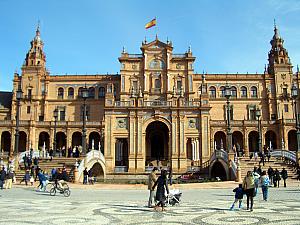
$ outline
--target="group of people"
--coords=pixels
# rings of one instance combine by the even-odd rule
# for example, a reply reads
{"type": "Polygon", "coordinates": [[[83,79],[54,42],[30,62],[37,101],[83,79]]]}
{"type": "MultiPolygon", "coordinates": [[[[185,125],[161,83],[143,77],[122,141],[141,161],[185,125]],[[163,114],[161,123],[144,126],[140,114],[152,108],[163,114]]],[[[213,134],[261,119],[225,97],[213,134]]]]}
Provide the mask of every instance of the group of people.
{"type": "Polygon", "coordinates": [[[92,169],[88,170],[87,171],[87,166],[83,172],[83,184],[87,185],[88,184],[93,184],[96,182],[96,178],[97,177],[93,176],[93,172],[92,169]]]}
{"type": "Polygon", "coordinates": [[[171,186],[172,184],[172,169],[169,169],[169,174],[167,170],[161,170],[161,175],[157,178],[155,173],[159,170],[155,167],[154,167],[149,175],[148,180],[148,189],[150,192],[148,203],[148,207],[151,208],[153,207],[156,210],[158,210],[160,206],[162,211],[165,211],[165,205],[166,197],[165,193],[169,194],[168,182],[171,186]],[[155,190],[156,186],[157,188],[156,193],[155,190]]]}
{"type": "Polygon", "coordinates": [[[287,171],[284,167],[280,173],[277,168],[274,171],[270,166],[268,171],[262,171],[261,166],[257,167],[254,167],[253,171],[248,171],[244,179],[242,184],[238,184],[240,185],[232,191],[235,192],[235,199],[233,203],[230,208],[230,210],[234,210],[235,204],[239,202],[239,208],[243,207],[242,206],[242,199],[245,194],[247,198],[247,210],[253,211],[253,198],[257,195],[259,184],[261,187],[264,201],[268,201],[268,190],[271,185],[273,181],[274,187],[279,187],[279,182],[282,178],[284,181],[284,187],[286,187],[286,181],[288,177],[287,171]]]}
{"type": "Polygon", "coordinates": [[[15,180],[15,173],[13,169],[8,167],[7,170],[3,165],[2,168],[0,172],[0,189],[11,189],[12,187],[13,180],[15,180]]]}

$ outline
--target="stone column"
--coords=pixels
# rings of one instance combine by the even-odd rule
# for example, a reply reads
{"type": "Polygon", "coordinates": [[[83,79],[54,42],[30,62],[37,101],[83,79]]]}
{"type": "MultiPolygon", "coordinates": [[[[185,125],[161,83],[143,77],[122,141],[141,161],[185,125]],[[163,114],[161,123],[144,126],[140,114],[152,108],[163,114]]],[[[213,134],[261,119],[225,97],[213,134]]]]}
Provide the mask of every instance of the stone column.
{"type": "Polygon", "coordinates": [[[133,111],[130,112],[129,123],[129,154],[128,158],[129,164],[128,172],[135,172],[136,168],[135,157],[135,112],[133,111]]]}
{"type": "Polygon", "coordinates": [[[179,168],[178,154],[177,147],[177,113],[175,110],[173,113],[172,111],[172,116],[171,133],[171,147],[172,151],[171,155],[172,165],[173,172],[178,172],[179,168]]]}
{"type": "Polygon", "coordinates": [[[184,127],[185,120],[184,122],[185,117],[184,115],[180,115],[179,120],[179,153],[179,172],[185,172],[187,168],[186,157],[186,151],[185,136],[184,132],[185,126],[184,127]]]}
{"type": "Polygon", "coordinates": [[[192,154],[192,160],[195,161],[196,160],[195,157],[195,143],[193,138],[191,138],[192,154]]]}
{"type": "Polygon", "coordinates": [[[109,173],[114,171],[114,159],[112,153],[112,149],[114,149],[114,147],[112,144],[112,129],[111,131],[112,124],[112,120],[111,116],[105,116],[105,135],[106,133],[104,140],[104,152],[106,163],[106,172],[108,172],[109,173]]]}
{"type": "Polygon", "coordinates": [[[209,122],[210,118],[209,113],[208,111],[205,111],[201,112],[201,123],[200,121],[201,127],[200,125],[201,133],[201,152],[202,154],[200,158],[200,165],[202,165],[202,162],[205,161],[209,160],[211,154],[210,151],[210,127],[209,122]]]}
{"type": "Polygon", "coordinates": [[[247,158],[249,155],[249,150],[248,145],[249,147],[248,138],[249,133],[245,130],[244,133],[243,140],[244,138],[244,143],[243,143],[245,155],[247,158]]]}
{"type": "Polygon", "coordinates": [[[143,118],[141,113],[137,118],[137,166],[137,172],[144,172],[145,170],[145,156],[143,152],[142,139],[142,126],[143,118]]]}

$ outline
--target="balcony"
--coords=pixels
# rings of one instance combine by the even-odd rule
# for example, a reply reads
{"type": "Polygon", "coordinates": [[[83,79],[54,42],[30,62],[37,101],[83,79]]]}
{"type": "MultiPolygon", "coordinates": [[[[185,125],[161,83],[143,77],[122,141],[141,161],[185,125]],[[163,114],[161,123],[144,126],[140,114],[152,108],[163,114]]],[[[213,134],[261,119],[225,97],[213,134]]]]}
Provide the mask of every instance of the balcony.
{"type": "Polygon", "coordinates": [[[171,101],[144,101],[144,102],[143,106],[146,107],[159,107],[163,106],[165,107],[169,107],[173,104],[172,103],[171,101]]]}

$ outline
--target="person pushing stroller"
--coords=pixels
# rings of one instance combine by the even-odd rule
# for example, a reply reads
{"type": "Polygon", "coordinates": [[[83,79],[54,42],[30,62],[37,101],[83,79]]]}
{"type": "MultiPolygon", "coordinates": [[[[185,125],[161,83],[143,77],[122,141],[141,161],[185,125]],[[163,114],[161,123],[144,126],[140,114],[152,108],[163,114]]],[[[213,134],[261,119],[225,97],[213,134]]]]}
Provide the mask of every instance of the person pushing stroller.
{"type": "Polygon", "coordinates": [[[153,187],[152,188],[153,191],[157,185],[156,200],[159,202],[155,205],[154,209],[157,210],[160,205],[162,207],[162,211],[165,211],[164,206],[165,208],[165,203],[166,199],[165,192],[166,191],[169,196],[168,182],[167,177],[167,171],[163,170],[161,172],[161,176],[157,179],[153,187]]]}

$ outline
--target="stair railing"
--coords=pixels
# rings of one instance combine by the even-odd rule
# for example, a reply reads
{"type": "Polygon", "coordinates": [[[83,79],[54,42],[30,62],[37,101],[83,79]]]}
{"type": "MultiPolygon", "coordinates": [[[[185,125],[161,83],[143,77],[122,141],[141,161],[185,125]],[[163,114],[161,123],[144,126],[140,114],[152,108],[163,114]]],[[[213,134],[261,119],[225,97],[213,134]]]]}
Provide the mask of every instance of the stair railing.
{"type": "Polygon", "coordinates": [[[271,157],[276,157],[274,158],[281,157],[287,159],[292,162],[295,163],[296,163],[296,156],[295,152],[290,151],[288,150],[276,149],[271,152],[271,157]]]}
{"type": "Polygon", "coordinates": [[[228,162],[228,154],[225,150],[217,149],[216,149],[212,155],[210,159],[210,165],[214,160],[218,159],[222,159],[226,162],[228,162]]]}

